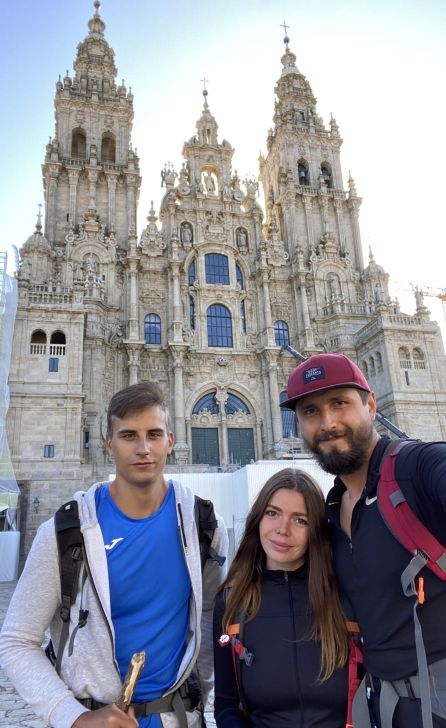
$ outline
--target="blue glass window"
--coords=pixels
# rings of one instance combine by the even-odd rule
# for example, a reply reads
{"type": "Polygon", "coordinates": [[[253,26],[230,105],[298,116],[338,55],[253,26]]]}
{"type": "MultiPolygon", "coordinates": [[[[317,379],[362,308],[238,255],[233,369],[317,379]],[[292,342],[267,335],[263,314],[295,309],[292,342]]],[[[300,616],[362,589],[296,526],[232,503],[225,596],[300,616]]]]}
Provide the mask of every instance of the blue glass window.
{"type": "Polygon", "coordinates": [[[212,304],[207,311],[207,322],[208,346],[225,347],[233,347],[232,327],[232,323],[230,311],[224,306],[220,304],[212,304]]]}
{"type": "Polygon", "coordinates": [[[54,444],[45,444],[44,447],[44,457],[47,458],[53,458],[54,456],[54,444]]]}
{"type": "Polygon", "coordinates": [[[212,414],[218,414],[218,407],[217,403],[215,399],[215,391],[207,394],[200,398],[196,403],[192,411],[192,414],[197,414],[202,411],[205,410],[209,411],[212,414]]]}
{"type": "Polygon", "coordinates": [[[58,372],[59,357],[50,357],[49,360],[49,372],[58,372]]]}
{"type": "Polygon", "coordinates": [[[274,326],[275,338],[275,342],[277,346],[285,346],[289,345],[289,331],[288,324],[284,321],[280,320],[275,322],[274,326]]]}
{"type": "Polygon", "coordinates": [[[228,257],[225,255],[215,253],[205,254],[205,265],[206,283],[211,284],[220,284],[229,285],[229,272],[228,257]]]}
{"type": "Polygon", "coordinates": [[[196,279],[196,265],[194,260],[189,266],[188,273],[188,281],[189,287],[193,285],[196,279]]]}
{"type": "Polygon", "coordinates": [[[238,264],[237,266],[236,264],[236,280],[242,290],[244,287],[244,280],[242,271],[238,264]]]}
{"type": "Polygon", "coordinates": [[[226,402],[225,406],[225,410],[226,414],[233,414],[237,412],[242,412],[246,414],[250,414],[250,411],[246,404],[238,397],[234,394],[230,393],[226,402]]]}
{"type": "MultiPolygon", "coordinates": [[[[283,409],[281,408],[282,430],[283,437],[287,438],[290,437],[298,437],[298,430],[297,423],[295,415],[293,411],[288,409],[283,409]]],[[[287,393],[283,390],[280,394],[280,403],[287,399],[287,393]]]]}
{"type": "Polygon", "coordinates": [[[152,344],[161,344],[161,322],[160,317],[156,314],[152,313],[145,316],[144,325],[144,335],[145,343],[152,344]]]}
{"type": "Polygon", "coordinates": [[[242,327],[242,331],[246,334],[247,329],[246,324],[246,312],[245,301],[241,301],[241,315],[242,327]]]}
{"type": "Polygon", "coordinates": [[[195,305],[193,297],[189,297],[189,322],[190,328],[191,330],[195,330],[195,305]]]}

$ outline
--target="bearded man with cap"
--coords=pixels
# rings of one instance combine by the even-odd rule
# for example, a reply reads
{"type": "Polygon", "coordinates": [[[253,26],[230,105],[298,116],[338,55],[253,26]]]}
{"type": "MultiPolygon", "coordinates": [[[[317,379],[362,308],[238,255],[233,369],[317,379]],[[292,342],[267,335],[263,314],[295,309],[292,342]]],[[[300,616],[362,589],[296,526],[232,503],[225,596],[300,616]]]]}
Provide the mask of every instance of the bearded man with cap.
{"type": "MultiPolygon", "coordinates": [[[[366,677],[355,698],[354,728],[364,728],[369,725],[365,695],[369,698],[370,710],[375,728],[446,728],[446,583],[425,567],[419,573],[424,579],[425,602],[416,609],[422,632],[417,644],[426,652],[429,673],[423,678],[422,661],[418,660],[414,624],[414,599],[404,596],[400,578],[411,557],[387,527],[378,509],[377,492],[381,465],[391,441],[386,437],[380,437],[375,428],[376,398],[359,367],[346,356],[339,354],[317,354],[302,363],[291,373],[288,383],[288,398],[280,405],[295,411],[301,436],[323,469],[337,477],[327,497],[327,509],[331,527],[334,563],[337,579],[362,633],[366,677]]],[[[441,544],[446,545],[446,443],[411,442],[399,450],[396,459],[395,478],[411,508],[441,544]]]]}

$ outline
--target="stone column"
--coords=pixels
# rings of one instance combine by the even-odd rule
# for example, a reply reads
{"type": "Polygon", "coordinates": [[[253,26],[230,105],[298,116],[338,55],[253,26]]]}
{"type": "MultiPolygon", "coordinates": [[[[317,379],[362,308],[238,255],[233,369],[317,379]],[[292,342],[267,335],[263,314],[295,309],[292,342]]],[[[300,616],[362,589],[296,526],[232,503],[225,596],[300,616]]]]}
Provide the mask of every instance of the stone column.
{"type": "Polygon", "coordinates": [[[127,345],[128,362],[129,370],[129,385],[136,384],[138,381],[139,357],[139,349],[135,346],[131,346],[127,345]]]}
{"type": "Polygon", "coordinates": [[[136,179],[135,175],[127,175],[127,198],[128,220],[128,228],[129,234],[136,234],[136,179]]]}
{"type": "Polygon", "coordinates": [[[98,174],[97,170],[88,169],[89,191],[89,210],[96,210],[96,194],[98,174]]]}
{"type": "Polygon", "coordinates": [[[108,224],[109,230],[116,231],[116,198],[117,176],[113,174],[107,174],[106,178],[108,187],[108,224]]]}
{"type": "Polygon", "coordinates": [[[130,292],[129,309],[129,324],[128,339],[135,341],[139,341],[138,297],[137,282],[138,266],[137,243],[136,237],[132,237],[129,241],[129,250],[127,258],[129,269],[130,284],[129,288],[130,292]]]}
{"type": "Polygon", "coordinates": [[[359,209],[361,201],[360,198],[349,198],[348,205],[351,216],[353,236],[353,242],[356,259],[356,265],[362,270],[364,266],[363,261],[359,221],[359,209]]]}
{"type": "Polygon", "coordinates": [[[256,420],[255,429],[255,434],[257,446],[257,459],[263,459],[263,453],[262,434],[261,429],[262,421],[263,420],[260,419],[256,420]]]}
{"type": "Polygon", "coordinates": [[[59,167],[56,165],[49,165],[49,168],[47,176],[47,203],[45,221],[45,236],[49,242],[53,243],[55,239],[56,229],[55,230],[56,222],[56,195],[59,172],[59,167]]]}
{"type": "Polygon", "coordinates": [[[178,257],[178,241],[175,236],[171,241],[171,248],[172,252],[170,264],[172,274],[173,296],[173,338],[174,342],[182,342],[182,328],[183,324],[182,309],[180,290],[180,263],[178,257]]]}
{"type": "Polygon", "coordinates": [[[76,221],[76,214],[77,192],[77,187],[79,176],[79,169],[68,169],[69,189],[69,218],[68,222],[74,226],[76,221]]]}
{"type": "Polygon", "coordinates": [[[343,214],[343,206],[342,201],[338,199],[334,199],[334,204],[336,215],[337,220],[338,236],[340,243],[340,249],[342,253],[345,251],[345,234],[343,214]]]}
{"type": "Polygon", "coordinates": [[[227,420],[225,407],[228,397],[228,393],[223,390],[216,393],[215,398],[219,406],[221,428],[220,426],[221,436],[221,465],[225,466],[229,464],[229,451],[228,447],[227,420]]]}
{"type": "Polygon", "coordinates": [[[305,273],[299,275],[300,294],[301,302],[301,307],[303,319],[305,335],[305,342],[306,348],[312,348],[314,345],[314,339],[308,307],[308,303],[306,290],[305,279],[306,278],[305,273]]]}
{"type": "Polygon", "coordinates": [[[279,393],[277,369],[277,357],[276,352],[268,351],[267,356],[268,375],[270,399],[272,427],[274,446],[282,440],[282,426],[281,415],[279,407],[279,393]]]}
{"type": "Polygon", "coordinates": [[[184,349],[177,347],[171,347],[170,352],[173,360],[174,382],[174,425],[175,443],[174,448],[176,463],[185,464],[188,462],[189,449],[186,440],[186,426],[184,406],[183,360],[184,353],[184,349]]]}
{"type": "Polygon", "coordinates": [[[269,275],[268,266],[266,258],[266,252],[262,250],[261,257],[261,267],[262,285],[263,297],[264,315],[266,334],[266,339],[265,344],[272,347],[275,343],[274,336],[274,332],[271,315],[271,306],[269,290],[269,275]]]}
{"type": "Polygon", "coordinates": [[[308,246],[310,250],[314,248],[314,231],[312,215],[312,200],[304,195],[303,199],[305,214],[305,218],[307,234],[308,246]]]}

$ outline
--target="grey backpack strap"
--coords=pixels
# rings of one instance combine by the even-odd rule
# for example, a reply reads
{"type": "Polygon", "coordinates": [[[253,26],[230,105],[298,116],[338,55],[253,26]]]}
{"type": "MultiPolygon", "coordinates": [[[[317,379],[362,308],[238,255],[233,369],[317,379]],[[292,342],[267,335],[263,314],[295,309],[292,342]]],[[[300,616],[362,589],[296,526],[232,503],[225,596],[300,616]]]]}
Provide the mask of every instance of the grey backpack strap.
{"type": "Polygon", "coordinates": [[[419,552],[411,561],[404,571],[401,577],[401,582],[404,594],[409,597],[415,597],[415,601],[413,609],[413,615],[418,672],[422,717],[422,728],[433,728],[430,682],[426,653],[423,638],[421,625],[418,616],[417,608],[419,603],[419,597],[415,588],[415,578],[426,562],[424,555],[419,552]]]}
{"type": "Polygon", "coordinates": [[[352,712],[353,728],[370,728],[370,716],[366,689],[366,683],[367,675],[365,675],[358,688],[353,699],[352,706],[352,712]]]}

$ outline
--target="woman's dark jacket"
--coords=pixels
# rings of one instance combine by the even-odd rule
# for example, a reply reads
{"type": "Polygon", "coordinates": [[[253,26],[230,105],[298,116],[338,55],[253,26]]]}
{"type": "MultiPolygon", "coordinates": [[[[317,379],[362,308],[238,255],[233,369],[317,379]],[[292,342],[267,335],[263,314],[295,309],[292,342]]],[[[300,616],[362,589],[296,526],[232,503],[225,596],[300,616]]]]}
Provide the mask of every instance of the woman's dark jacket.
{"type": "MultiPolygon", "coordinates": [[[[293,572],[265,571],[260,610],[256,617],[244,625],[242,641],[248,650],[254,653],[254,659],[250,668],[240,661],[240,670],[242,701],[249,714],[250,724],[256,728],[345,728],[347,707],[347,667],[337,671],[326,682],[318,682],[321,654],[320,645],[309,638],[312,622],[308,601],[308,570],[306,566],[293,572]]],[[[220,647],[217,642],[222,632],[222,620],[224,609],[224,596],[219,593],[214,612],[215,711],[215,716],[218,728],[241,728],[248,725],[239,708],[239,699],[230,646],[220,647]]]]}

